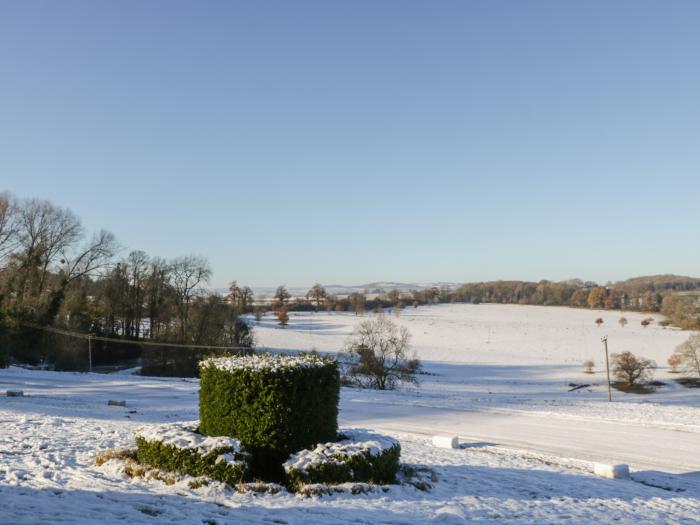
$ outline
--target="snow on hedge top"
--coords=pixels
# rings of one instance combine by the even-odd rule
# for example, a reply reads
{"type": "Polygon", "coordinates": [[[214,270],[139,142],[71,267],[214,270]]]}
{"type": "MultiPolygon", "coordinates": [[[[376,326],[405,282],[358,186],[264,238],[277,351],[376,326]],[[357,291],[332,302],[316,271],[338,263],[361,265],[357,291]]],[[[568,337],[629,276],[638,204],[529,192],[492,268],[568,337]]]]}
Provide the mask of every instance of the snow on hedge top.
{"type": "Polygon", "coordinates": [[[213,358],[206,359],[199,364],[203,367],[212,366],[221,370],[233,372],[238,370],[259,371],[271,371],[273,372],[284,369],[302,367],[323,367],[329,364],[329,360],[314,354],[282,355],[255,354],[250,356],[237,356],[213,358]]]}
{"type": "Polygon", "coordinates": [[[139,427],[136,431],[136,437],[140,437],[149,442],[158,441],[181,450],[193,450],[203,455],[225,448],[233,449],[231,453],[239,453],[241,450],[241,443],[235,438],[223,436],[216,437],[212,436],[205,436],[196,432],[199,422],[196,421],[192,422],[184,422],[160,425],[150,425],[139,427]]]}
{"type": "Polygon", "coordinates": [[[303,450],[290,456],[283,466],[287,473],[293,470],[305,471],[309,468],[318,466],[324,463],[332,462],[339,463],[352,456],[363,454],[376,457],[381,455],[390,449],[399,445],[398,441],[390,437],[373,433],[362,429],[342,429],[341,433],[345,438],[338,442],[332,442],[319,444],[312,450],[303,450]]]}

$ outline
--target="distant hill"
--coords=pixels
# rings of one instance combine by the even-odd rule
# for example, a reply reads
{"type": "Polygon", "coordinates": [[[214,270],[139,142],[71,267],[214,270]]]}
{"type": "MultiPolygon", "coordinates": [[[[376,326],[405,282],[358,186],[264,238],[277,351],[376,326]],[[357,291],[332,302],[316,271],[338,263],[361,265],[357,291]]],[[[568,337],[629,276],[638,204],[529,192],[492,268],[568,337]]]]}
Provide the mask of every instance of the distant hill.
{"type": "MultiPolygon", "coordinates": [[[[411,283],[388,281],[378,281],[369,283],[355,285],[333,284],[322,284],[328,293],[337,296],[346,296],[355,292],[373,294],[383,293],[395,289],[403,292],[434,287],[446,287],[453,289],[459,286],[457,283],[438,282],[418,283],[411,283]]],[[[287,289],[293,297],[304,297],[313,283],[308,286],[302,287],[287,286],[287,289]]],[[[253,287],[254,293],[258,296],[272,296],[275,292],[277,287],[253,287]]],[[[215,291],[222,293],[227,293],[227,289],[216,289],[215,291]]]]}

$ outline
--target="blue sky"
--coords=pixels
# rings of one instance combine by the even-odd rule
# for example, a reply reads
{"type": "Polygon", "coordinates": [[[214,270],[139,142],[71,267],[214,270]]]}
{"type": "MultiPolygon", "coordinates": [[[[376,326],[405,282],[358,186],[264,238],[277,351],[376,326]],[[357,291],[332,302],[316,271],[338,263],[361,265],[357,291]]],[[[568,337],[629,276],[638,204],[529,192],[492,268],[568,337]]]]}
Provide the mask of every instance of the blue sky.
{"type": "Polygon", "coordinates": [[[629,1],[259,2],[98,1],[64,2],[20,0],[0,3],[0,187],[23,197],[44,197],[76,211],[88,228],[113,230],[124,247],[167,257],[192,253],[208,257],[215,271],[213,285],[223,286],[231,279],[254,286],[397,281],[584,278],[605,281],[643,274],[669,272],[700,275],[700,243],[700,2],[629,1]]]}

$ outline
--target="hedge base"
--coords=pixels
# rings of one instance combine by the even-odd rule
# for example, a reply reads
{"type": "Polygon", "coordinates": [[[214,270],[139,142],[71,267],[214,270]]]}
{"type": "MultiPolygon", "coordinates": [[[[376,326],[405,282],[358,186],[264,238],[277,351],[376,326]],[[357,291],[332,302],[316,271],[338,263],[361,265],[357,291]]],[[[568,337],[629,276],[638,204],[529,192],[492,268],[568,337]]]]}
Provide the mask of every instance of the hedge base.
{"type": "Polygon", "coordinates": [[[137,457],[139,463],[164,470],[198,477],[205,476],[232,485],[248,479],[250,456],[242,452],[240,443],[232,438],[214,438],[201,435],[197,431],[196,424],[189,424],[174,424],[144,427],[138,430],[136,435],[137,457]]]}
{"type": "Polygon", "coordinates": [[[333,485],[351,482],[380,484],[395,483],[400,464],[400,444],[392,438],[360,430],[343,430],[344,438],[339,442],[320,444],[312,450],[303,450],[291,456],[283,466],[286,472],[287,484],[290,490],[297,491],[307,484],[322,484],[333,485]]]}

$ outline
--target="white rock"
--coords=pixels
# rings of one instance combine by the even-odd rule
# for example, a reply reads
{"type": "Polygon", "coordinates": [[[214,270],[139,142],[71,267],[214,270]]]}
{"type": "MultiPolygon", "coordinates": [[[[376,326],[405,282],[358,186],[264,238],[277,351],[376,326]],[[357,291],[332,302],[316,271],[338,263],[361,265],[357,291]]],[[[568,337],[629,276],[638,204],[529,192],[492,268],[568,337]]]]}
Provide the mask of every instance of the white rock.
{"type": "Polygon", "coordinates": [[[432,443],[435,447],[440,448],[449,448],[454,449],[459,448],[459,438],[456,436],[445,436],[437,435],[432,438],[432,443]]]}
{"type": "Polygon", "coordinates": [[[626,464],[612,464],[594,463],[594,473],[598,476],[611,479],[625,479],[629,478],[629,466],[626,464]]]}

